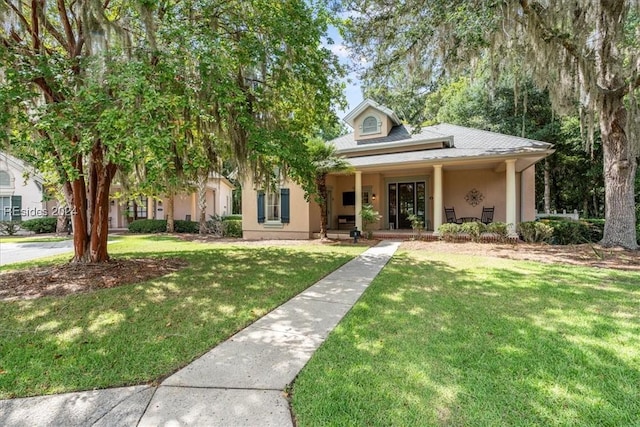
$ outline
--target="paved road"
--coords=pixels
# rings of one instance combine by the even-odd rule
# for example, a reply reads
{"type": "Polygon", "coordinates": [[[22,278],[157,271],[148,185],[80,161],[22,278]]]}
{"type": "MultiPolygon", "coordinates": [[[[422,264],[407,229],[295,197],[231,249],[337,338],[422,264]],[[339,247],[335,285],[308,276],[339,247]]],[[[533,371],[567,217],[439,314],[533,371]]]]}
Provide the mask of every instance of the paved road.
{"type": "Polygon", "coordinates": [[[0,265],[4,265],[22,261],[26,261],[60,254],[73,251],[73,240],[66,240],[55,242],[36,242],[14,243],[8,243],[0,242],[0,265]]]}

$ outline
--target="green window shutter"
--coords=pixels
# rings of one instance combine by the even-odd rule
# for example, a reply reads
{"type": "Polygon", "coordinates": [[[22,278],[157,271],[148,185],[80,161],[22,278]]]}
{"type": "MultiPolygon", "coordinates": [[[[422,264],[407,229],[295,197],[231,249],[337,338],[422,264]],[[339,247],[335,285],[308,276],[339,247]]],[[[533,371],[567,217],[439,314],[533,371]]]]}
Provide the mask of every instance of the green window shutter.
{"type": "Polygon", "coordinates": [[[287,188],[281,188],[281,223],[290,223],[290,190],[287,188]]]}
{"type": "Polygon", "coordinates": [[[257,215],[258,223],[264,223],[265,221],[265,193],[262,191],[258,191],[257,198],[257,215]]]}
{"type": "Polygon", "coordinates": [[[21,197],[22,196],[19,195],[15,196],[11,196],[11,221],[21,221],[21,212],[22,208],[21,203],[21,197]]]}

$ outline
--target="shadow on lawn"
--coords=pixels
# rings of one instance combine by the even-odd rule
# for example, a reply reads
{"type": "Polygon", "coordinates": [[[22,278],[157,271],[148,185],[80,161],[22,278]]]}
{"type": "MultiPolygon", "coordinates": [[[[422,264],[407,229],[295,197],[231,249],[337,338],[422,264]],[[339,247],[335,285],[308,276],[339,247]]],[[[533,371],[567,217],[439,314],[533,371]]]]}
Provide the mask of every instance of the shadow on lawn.
{"type": "Polygon", "coordinates": [[[637,285],[637,274],[540,264],[503,261],[500,266],[464,269],[449,263],[403,254],[395,257],[377,279],[311,365],[318,363],[323,376],[312,379],[318,384],[309,386],[304,373],[301,377],[303,396],[307,387],[318,393],[311,402],[304,401],[295,408],[306,426],[304,413],[332,413],[334,423],[386,425],[632,425],[639,420],[640,404],[640,289],[637,285]],[[334,412],[323,405],[339,395],[348,404],[334,412]],[[338,365],[334,354],[339,351],[342,356],[338,365]]]}
{"type": "MultiPolygon", "coordinates": [[[[142,383],[159,379],[185,365],[237,331],[298,293],[351,258],[348,254],[328,251],[321,253],[280,248],[254,248],[224,247],[182,251],[178,244],[175,249],[150,253],[136,252],[115,252],[116,257],[177,257],[189,260],[189,267],[172,274],[147,282],[59,298],[49,298],[0,304],[3,314],[0,324],[0,396],[6,397],[47,394],[73,389],[77,390],[142,383]]],[[[154,236],[152,240],[163,241],[163,236],[154,236]]]]}

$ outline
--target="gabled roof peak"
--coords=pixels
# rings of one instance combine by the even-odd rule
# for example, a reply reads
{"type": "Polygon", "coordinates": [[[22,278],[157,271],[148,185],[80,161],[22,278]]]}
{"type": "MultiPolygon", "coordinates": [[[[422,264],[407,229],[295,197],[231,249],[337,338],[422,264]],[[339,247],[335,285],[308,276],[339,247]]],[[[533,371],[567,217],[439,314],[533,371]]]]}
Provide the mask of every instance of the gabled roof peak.
{"type": "Polygon", "coordinates": [[[390,109],[368,98],[364,100],[350,112],[345,116],[343,120],[350,126],[355,129],[354,120],[364,111],[369,107],[371,107],[379,111],[389,117],[394,124],[395,125],[400,125],[401,121],[394,112],[390,109]]]}

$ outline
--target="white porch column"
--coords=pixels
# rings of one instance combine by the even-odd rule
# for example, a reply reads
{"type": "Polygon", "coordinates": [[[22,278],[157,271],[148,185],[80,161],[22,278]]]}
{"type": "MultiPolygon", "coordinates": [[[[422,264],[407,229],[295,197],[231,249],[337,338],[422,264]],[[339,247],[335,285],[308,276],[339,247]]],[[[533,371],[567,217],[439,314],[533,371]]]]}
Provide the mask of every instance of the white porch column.
{"type": "Polygon", "coordinates": [[[150,219],[156,219],[156,215],[154,199],[152,197],[148,197],[147,200],[147,218],[150,219]]]}
{"type": "Polygon", "coordinates": [[[356,226],[358,230],[362,231],[362,218],[360,215],[362,208],[362,182],[361,171],[355,171],[355,208],[356,222],[356,226]]]}
{"type": "Polygon", "coordinates": [[[509,159],[505,161],[506,165],[506,221],[510,237],[516,237],[516,180],[515,165],[516,159],[509,159]]]}
{"type": "Polygon", "coordinates": [[[442,223],[443,202],[442,173],[442,165],[434,165],[433,202],[433,225],[434,235],[438,235],[438,228],[442,223]]]}

